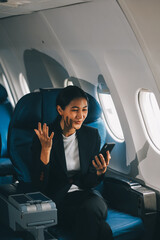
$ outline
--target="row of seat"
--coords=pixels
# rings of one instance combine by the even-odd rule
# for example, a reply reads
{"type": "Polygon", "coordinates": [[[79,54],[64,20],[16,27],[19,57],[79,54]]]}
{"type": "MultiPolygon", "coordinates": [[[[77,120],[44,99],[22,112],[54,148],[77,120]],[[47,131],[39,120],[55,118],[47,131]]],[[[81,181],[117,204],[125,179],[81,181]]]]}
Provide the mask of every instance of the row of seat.
{"type": "MultiPolygon", "coordinates": [[[[30,183],[32,170],[31,163],[31,147],[34,131],[33,129],[37,127],[37,123],[40,122],[49,124],[54,120],[57,115],[56,106],[56,98],[60,90],[60,89],[41,90],[38,92],[31,93],[26,95],[20,99],[15,108],[14,112],[8,100],[6,91],[4,87],[0,84],[0,117],[1,115],[0,122],[1,146],[0,165],[0,175],[6,178],[3,183],[8,183],[7,176],[10,175],[16,174],[16,178],[22,187],[24,192],[23,184],[26,187],[26,183],[30,183]],[[3,171],[2,165],[5,166],[3,171]],[[8,127],[9,129],[9,136],[8,133],[8,127]],[[9,154],[7,150],[7,149],[9,149],[9,154]],[[10,162],[9,156],[11,158],[10,162]]],[[[138,217],[132,216],[123,212],[118,211],[114,209],[109,209],[108,215],[106,220],[109,224],[113,232],[114,240],[138,240],[143,239],[144,227],[142,220],[138,217]]],[[[9,226],[9,221],[8,216],[5,217],[8,213],[7,209],[8,197],[14,188],[14,194],[18,193],[20,188],[12,184],[3,184],[0,188],[0,210],[2,214],[0,217],[0,231],[3,231],[0,235],[0,240],[23,240],[23,234],[15,233],[6,226],[4,228],[4,223],[9,226]],[[5,207],[2,209],[3,204],[5,207]]],[[[88,94],[90,104],[88,116],[85,122],[87,124],[98,129],[102,139],[102,145],[106,140],[106,130],[103,121],[101,108],[99,104],[92,96],[88,94]]],[[[57,226],[52,228],[51,232],[57,235],[58,240],[66,240],[67,238],[57,226]]],[[[105,184],[99,187],[99,191],[100,191],[107,196],[105,189],[105,184]]]]}
{"type": "Polygon", "coordinates": [[[14,173],[14,169],[10,159],[9,156],[7,143],[8,133],[9,124],[13,113],[13,108],[9,100],[8,99],[8,95],[6,90],[0,83],[0,183],[4,183],[8,182],[12,180],[12,176],[14,173]]]}
{"type": "MultiPolygon", "coordinates": [[[[0,84],[0,184],[4,184],[13,182],[13,177],[15,172],[14,169],[13,165],[9,157],[8,147],[7,143],[8,135],[8,130],[12,115],[14,110],[8,98],[8,95],[6,90],[4,86],[0,84]]],[[[8,226],[6,226],[2,223],[2,219],[0,219],[1,224],[0,225],[0,239],[3,240],[21,240],[23,239],[18,236],[18,234],[13,232],[8,226]]]]}

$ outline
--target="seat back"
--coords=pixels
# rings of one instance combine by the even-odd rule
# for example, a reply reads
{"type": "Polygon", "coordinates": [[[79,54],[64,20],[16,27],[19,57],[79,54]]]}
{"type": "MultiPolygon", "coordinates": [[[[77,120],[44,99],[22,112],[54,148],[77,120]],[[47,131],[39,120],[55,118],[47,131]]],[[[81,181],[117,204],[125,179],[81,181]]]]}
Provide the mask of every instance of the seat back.
{"type": "Polygon", "coordinates": [[[0,156],[3,157],[8,157],[7,144],[8,129],[12,114],[13,114],[13,108],[11,104],[8,99],[8,95],[6,90],[0,83],[0,140],[1,144],[0,151],[0,156]]]}
{"type": "MultiPolygon", "coordinates": [[[[9,148],[11,159],[16,171],[18,180],[25,182],[31,182],[32,166],[32,153],[31,149],[34,133],[34,129],[38,127],[38,122],[45,123],[49,124],[54,121],[58,114],[56,108],[56,99],[61,89],[52,89],[46,90],[42,89],[38,92],[34,92],[26,95],[21,98],[17,104],[12,118],[9,130],[9,148]]],[[[106,132],[103,121],[101,117],[102,112],[99,104],[92,96],[88,94],[89,102],[89,110],[88,115],[85,121],[85,123],[91,126],[98,128],[102,137],[102,142],[104,142],[106,137],[105,132],[106,132]]]]}
{"type": "MultiPolygon", "coordinates": [[[[13,114],[13,108],[9,100],[8,99],[8,95],[6,90],[0,83],[0,176],[3,176],[13,174],[13,169],[12,164],[9,158],[7,142],[8,136],[8,130],[12,114],[13,114]]],[[[0,178],[0,182],[5,179],[0,178]]]]}

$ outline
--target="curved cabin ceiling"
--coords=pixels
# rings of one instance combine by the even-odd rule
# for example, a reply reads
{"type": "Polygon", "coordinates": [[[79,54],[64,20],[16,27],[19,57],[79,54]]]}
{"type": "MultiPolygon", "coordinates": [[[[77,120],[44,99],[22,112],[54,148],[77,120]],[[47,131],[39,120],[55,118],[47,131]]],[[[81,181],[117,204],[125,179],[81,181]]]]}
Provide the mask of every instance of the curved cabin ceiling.
{"type": "Polygon", "coordinates": [[[18,15],[27,14],[37,11],[53,8],[61,7],[74,4],[84,3],[90,1],[88,0],[0,0],[0,18],[2,18],[14,16],[18,15]]]}
{"type": "MultiPolygon", "coordinates": [[[[159,25],[160,21],[160,0],[116,0],[112,0],[119,4],[135,34],[140,45],[145,55],[151,69],[156,82],[160,91],[160,29],[159,25]]],[[[71,5],[76,4],[81,4],[93,1],[101,1],[99,0],[0,0],[0,18],[4,18],[18,15],[27,14],[37,11],[48,9],[57,8],[71,5]]],[[[108,1],[104,0],[102,1],[108,1]]]]}
{"type": "Polygon", "coordinates": [[[138,40],[145,55],[152,72],[156,81],[157,85],[160,91],[160,1],[158,0],[117,0],[120,6],[127,18],[138,40]]]}

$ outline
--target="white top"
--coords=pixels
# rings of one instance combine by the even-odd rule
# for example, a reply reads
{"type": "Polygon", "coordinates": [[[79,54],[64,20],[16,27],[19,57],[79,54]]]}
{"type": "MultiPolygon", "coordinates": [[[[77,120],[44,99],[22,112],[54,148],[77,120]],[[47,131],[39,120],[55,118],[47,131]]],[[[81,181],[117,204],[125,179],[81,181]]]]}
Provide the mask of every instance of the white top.
{"type": "MultiPolygon", "coordinates": [[[[66,161],[67,171],[76,171],[80,170],[80,161],[79,156],[78,141],[76,135],[76,133],[73,134],[67,137],[62,134],[63,137],[63,141],[65,154],[66,161]]],[[[80,190],[76,185],[72,184],[72,185],[68,192],[79,190],[80,190]]]]}

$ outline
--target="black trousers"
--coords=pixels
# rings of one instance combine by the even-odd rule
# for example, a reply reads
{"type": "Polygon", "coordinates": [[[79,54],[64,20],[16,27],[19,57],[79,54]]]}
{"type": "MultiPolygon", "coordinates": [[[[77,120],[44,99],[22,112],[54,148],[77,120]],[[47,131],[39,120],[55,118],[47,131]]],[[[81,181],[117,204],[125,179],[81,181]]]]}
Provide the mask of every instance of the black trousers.
{"type": "Polygon", "coordinates": [[[58,225],[62,228],[67,232],[71,232],[73,240],[113,240],[112,232],[109,226],[105,220],[107,216],[107,206],[103,198],[95,193],[93,190],[89,190],[87,191],[77,191],[68,193],[61,205],[57,206],[58,212],[58,225]]]}

